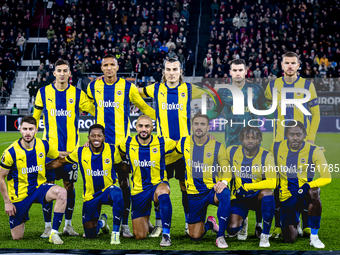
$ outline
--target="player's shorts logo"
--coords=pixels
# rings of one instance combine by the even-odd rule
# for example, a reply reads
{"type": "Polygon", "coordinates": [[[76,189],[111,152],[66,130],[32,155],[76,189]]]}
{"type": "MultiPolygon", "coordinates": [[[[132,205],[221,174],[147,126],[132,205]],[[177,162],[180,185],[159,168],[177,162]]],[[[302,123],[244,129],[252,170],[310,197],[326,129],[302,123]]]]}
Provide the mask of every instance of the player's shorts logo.
{"type": "Polygon", "coordinates": [[[120,90],[118,90],[117,93],[118,96],[121,96],[122,95],[122,91],[120,90]]]}
{"type": "Polygon", "coordinates": [[[110,163],[110,159],[108,158],[106,158],[105,161],[106,164],[109,164],[110,163]]]}
{"type": "Polygon", "coordinates": [[[207,158],[209,158],[213,155],[209,152],[207,152],[206,155],[207,158]]]}
{"type": "Polygon", "coordinates": [[[75,162],[72,166],[72,169],[76,170],[77,168],[77,164],[75,162]]]}
{"type": "Polygon", "coordinates": [[[38,156],[39,158],[43,158],[44,154],[42,152],[38,154],[38,156]]]}
{"type": "Polygon", "coordinates": [[[152,152],[153,150],[153,153],[157,153],[158,151],[158,149],[157,148],[153,148],[152,152]]]}
{"type": "Polygon", "coordinates": [[[307,163],[306,162],[306,159],[305,158],[301,158],[300,162],[303,164],[307,163]]]}
{"type": "Polygon", "coordinates": [[[186,93],[184,92],[183,92],[179,95],[183,98],[186,97],[186,93]]]}
{"type": "Polygon", "coordinates": [[[71,97],[69,100],[70,105],[71,104],[75,103],[74,102],[74,101],[71,97]]]}

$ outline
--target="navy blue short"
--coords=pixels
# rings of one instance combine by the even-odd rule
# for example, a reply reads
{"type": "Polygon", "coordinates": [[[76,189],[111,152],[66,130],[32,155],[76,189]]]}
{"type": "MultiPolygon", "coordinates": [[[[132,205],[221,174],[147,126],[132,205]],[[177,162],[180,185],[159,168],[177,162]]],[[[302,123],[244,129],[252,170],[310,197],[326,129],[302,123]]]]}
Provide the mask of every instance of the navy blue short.
{"type": "Polygon", "coordinates": [[[235,214],[240,216],[244,219],[247,217],[249,210],[253,210],[256,211],[260,209],[261,209],[261,203],[258,202],[258,195],[260,191],[257,191],[250,197],[243,198],[239,199],[235,199],[231,200],[231,214],[235,214]]]}
{"type": "Polygon", "coordinates": [[[173,163],[168,165],[166,165],[166,169],[167,175],[168,180],[169,180],[174,177],[178,180],[181,181],[185,181],[185,170],[186,168],[184,158],[180,158],[180,159],[173,163]]]}
{"type": "Polygon", "coordinates": [[[288,199],[282,202],[281,201],[280,221],[281,227],[282,229],[290,225],[294,225],[296,226],[299,222],[300,211],[299,207],[298,202],[301,202],[301,206],[303,207],[304,203],[300,201],[294,196],[293,196],[288,199]]]}
{"type": "Polygon", "coordinates": [[[15,216],[10,216],[9,220],[10,226],[11,229],[29,220],[29,213],[28,215],[29,210],[33,203],[39,203],[43,205],[47,203],[45,199],[46,194],[51,187],[56,186],[53,184],[47,183],[43,183],[45,184],[40,185],[36,190],[32,192],[23,200],[19,202],[13,203],[13,204],[16,208],[16,212],[15,216]]]}
{"type": "Polygon", "coordinates": [[[89,221],[93,221],[98,219],[100,215],[101,209],[102,204],[113,206],[113,201],[109,197],[109,193],[110,193],[112,189],[116,189],[120,191],[121,192],[120,188],[114,185],[111,185],[105,189],[103,193],[96,197],[91,200],[87,201],[83,203],[82,216],[82,222],[83,224],[89,221]]]}
{"type": "Polygon", "coordinates": [[[151,207],[154,196],[154,194],[159,184],[164,183],[165,183],[170,187],[168,182],[162,182],[158,184],[153,186],[148,189],[143,191],[137,195],[131,196],[131,204],[132,202],[131,209],[131,216],[132,220],[142,217],[146,216],[150,216],[151,211],[151,207]]]}
{"type": "Polygon", "coordinates": [[[216,190],[212,189],[200,194],[188,194],[188,205],[189,209],[188,220],[188,224],[194,224],[200,222],[205,222],[206,218],[207,209],[208,205],[216,205],[214,202],[215,191],[216,190]]]}
{"type": "MultiPolygon", "coordinates": [[[[46,170],[46,176],[47,182],[49,182],[57,180],[61,180],[61,179],[68,182],[76,182],[78,177],[78,164],[76,163],[72,163],[74,164],[68,164],[56,169],[50,170],[46,170]]],[[[47,163],[53,160],[49,158],[48,158],[46,159],[46,163],[47,163]]]]}

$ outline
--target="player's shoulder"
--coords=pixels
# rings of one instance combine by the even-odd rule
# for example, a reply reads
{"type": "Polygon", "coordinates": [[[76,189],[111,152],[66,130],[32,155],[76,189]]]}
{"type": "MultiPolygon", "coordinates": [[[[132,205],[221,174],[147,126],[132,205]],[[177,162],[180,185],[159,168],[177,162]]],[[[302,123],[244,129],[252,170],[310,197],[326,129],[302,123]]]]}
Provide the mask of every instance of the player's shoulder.
{"type": "Polygon", "coordinates": [[[239,149],[243,146],[241,145],[231,145],[226,148],[228,149],[226,149],[228,154],[233,153],[235,153],[237,149],[239,149]]]}

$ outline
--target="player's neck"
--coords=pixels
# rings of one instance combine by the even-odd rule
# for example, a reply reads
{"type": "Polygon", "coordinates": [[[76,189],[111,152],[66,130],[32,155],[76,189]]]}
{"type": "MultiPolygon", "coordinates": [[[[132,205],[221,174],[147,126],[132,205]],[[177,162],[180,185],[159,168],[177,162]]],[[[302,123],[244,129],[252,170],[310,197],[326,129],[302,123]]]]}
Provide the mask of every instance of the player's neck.
{"type": "Polygon", "coordinates": [[[20,142],[21,144],[24,149],[28,150],[33,148],[35,143],[35,137],[33,140],[29,142],[24,141],[23,137],[22,139],[21,137],[20,142]]]}
{"type": "Polygon", "coordinates": [[[297,78],[297,74],[296,74],[292,76],[284,75],[284,81],[287,83],[293,83],[297,78]]]}
{"type": "Polygon", "coordinates": [[[167,86],[173,88],[178,86],[179,85],[179,81],[175,82],[168,82],[165,84],[169,85],[167,86]]]}
{"type": "Polygon", "coordinates": [[[67,89],[68,85],[68,83],[66,82],[62,83],[58,82],[55,83],[55,88],[58,90],[63,90],[67,89]]]}
{"type": "Polygon", "coordinates": [[[240,82],[233,81],[232,84],[237,87],[239,88],[243,88],[245,84],[245,80],[244,80],[240,82]]]}
{"type": "Polygon", "coordinates": [[[244,152],[247,157],[254,157],[258,152],[259,148],[256,148],[258,149],[252,152],[249,151],[245,149],[244,148],[244,152]]]}
{"type": "Polygon", "coordinates": [[[114,76],[110,77],[104,77],[105,83],[110,84],[114,84],[117,80],[118,79],[117,76],[114,76]]]}
{"type": "Polygon", "coordinates": [[[200,137],[194,136],[194,140],[196,144],[203,144],[207,141],[208,137],[207,134],[202,137],[200,137]]]}
{"type": "Polygon", "coordinates": [[[146,139],[141,139],[138,135],[137,138],[139,143],[143,145],[146,145],[150,143],[151,141],[152,137],[150,134],[150,137],[146,139]]]}
{"type": "Polygon", "coordinates": [[[100,153],[103,149],[103,144],[99,147],[97,148],[92,146],[92,144],[90,144],[91,149],[93,153],[100,153]]]}

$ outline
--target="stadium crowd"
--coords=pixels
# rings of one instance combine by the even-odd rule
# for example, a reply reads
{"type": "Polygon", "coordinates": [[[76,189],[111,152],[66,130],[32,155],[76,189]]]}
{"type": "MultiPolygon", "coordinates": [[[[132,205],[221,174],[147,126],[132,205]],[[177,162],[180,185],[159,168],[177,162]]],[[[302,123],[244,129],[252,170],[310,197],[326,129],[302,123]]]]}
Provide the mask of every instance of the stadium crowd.
{"type": "Polygon", "coordinates": [[[41,57],[43,64],[47,58],[51,64],[60,58],[68,60],[72,67],[73,85],[85,73],[101,73],[100,65],[103,56],[107,54],[114,54],[119,59],[119,73],[137,73],[139,79],[146,77],[140,85],[146,85],[152,76],[156,82],[161,80],[161,71],[164,59],[177,57],[185,69],[185,61],[189,69],[192,69],[194,56],[192,51],[186,49],[186,39],[190,14],[190,6],[187,1],[176,1],[171,2],[165,1],[136,3],[135,1],[71,1],[71,5],[67,4],[61,6],[54,4],[53,13],[47,33],[49,52],[48,56],[41,57]]]}
{"type": "Polygon", "coordinates": [[[340,91],[340,83],[333,78],[340,76],[340,43],[339,24],[336,16],[340,8],[339,1],[286,1],[279,3],[266,0],[260,4],[256,1],[235,1],[229,0],[223,1],[213,0],[211,4],[212,20],[209,29],[210,37],[205,50],[206,57],[203,63],[206,78],[220,78],[229,76],[229,66],[232,59],[241,58],[247,62],[247,77],[258,79],[264,87],[269,81],[282,76],[281,61],[281,55],[288,51],[296,52],[300,57],[299,76],[311,79],[315,83],[317,91],[340,91]]]}
{"type": "Polygon", "coordinates": [[[19,65],[20,68],[25,43],[29,38],[29,31],[34,14],[35,4],[36,6],[36,0],[32,1],[28,0],[24,2],[22,0],[18,1],[12,0],[10,1],[1,1],[0,6],[1,15],[0,18],[1,23],[0,26],[0,95],[5,97],[11,95],[16,70],[19,65]]]}

